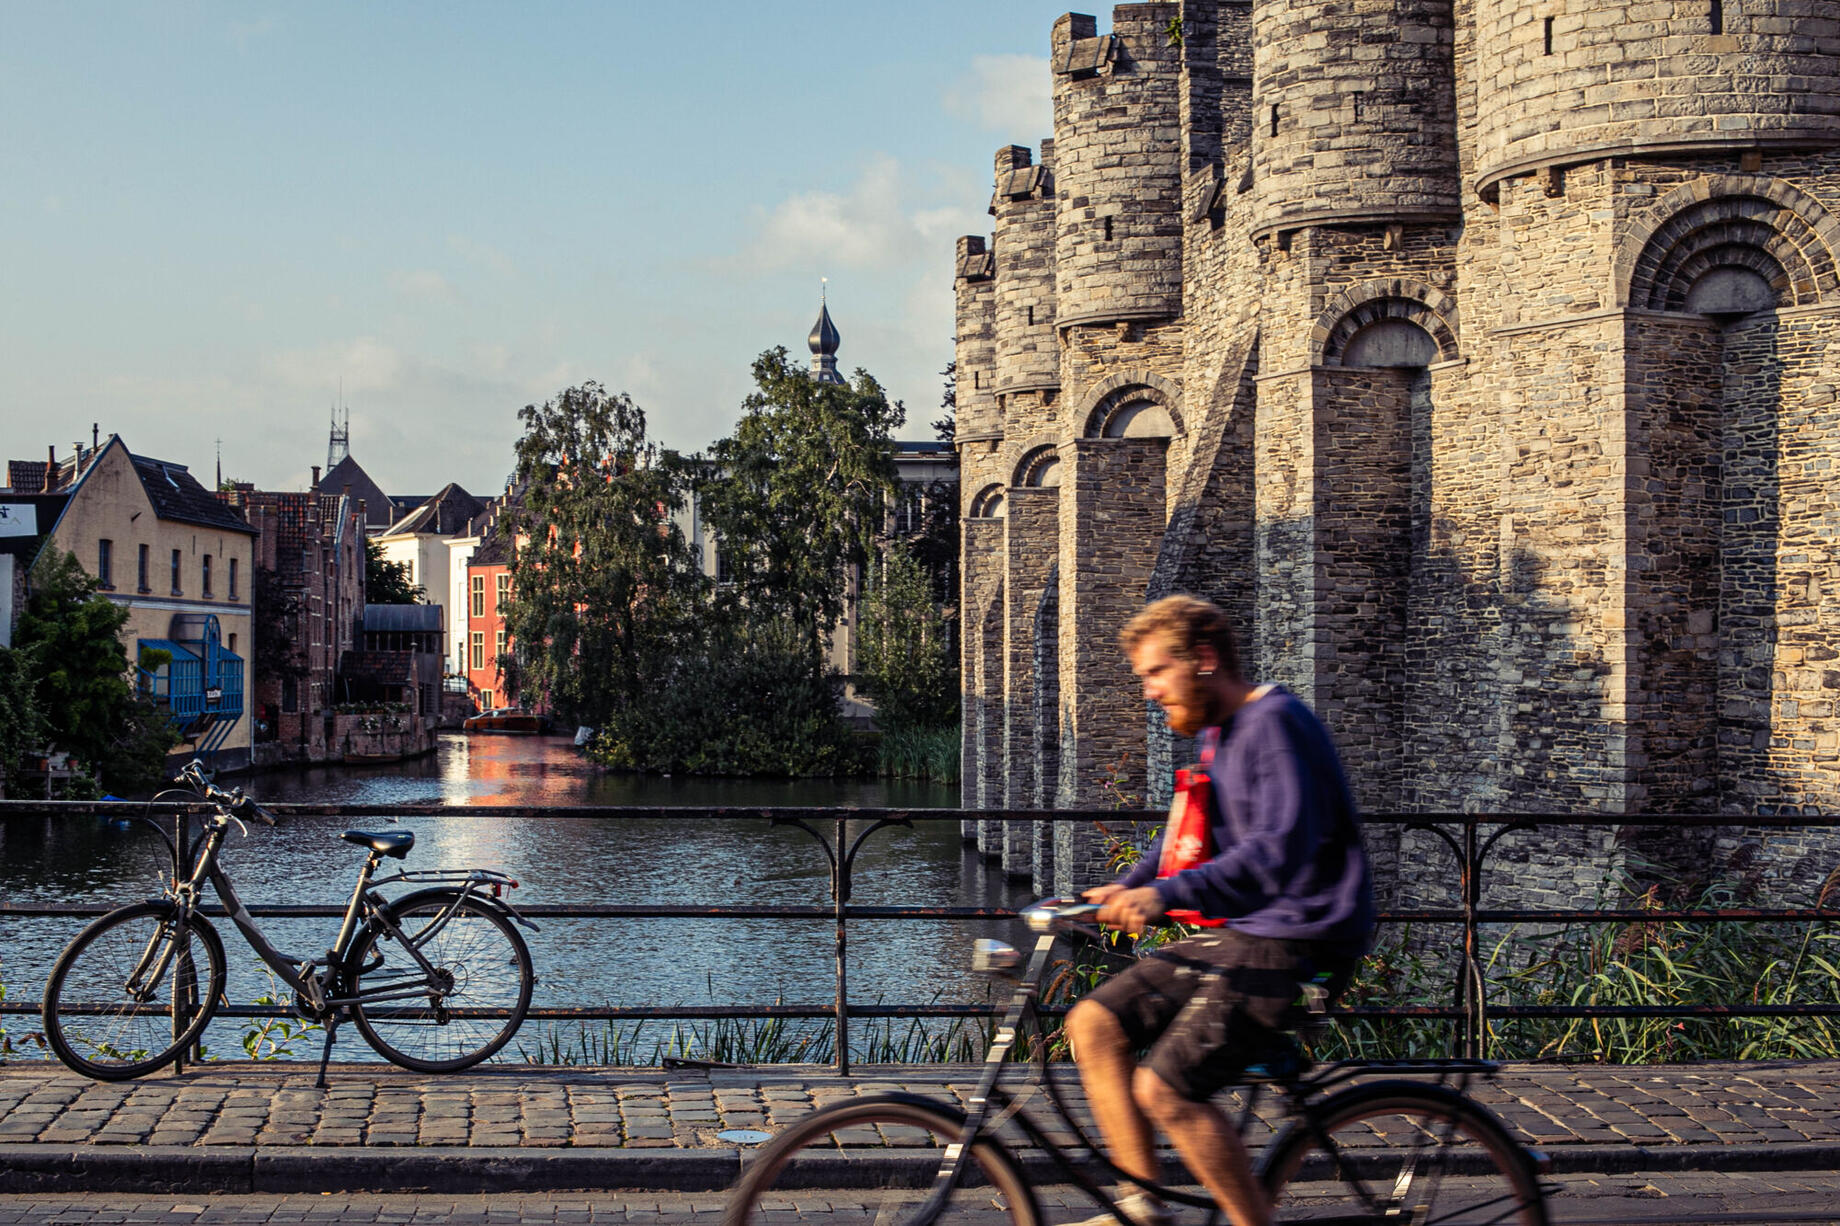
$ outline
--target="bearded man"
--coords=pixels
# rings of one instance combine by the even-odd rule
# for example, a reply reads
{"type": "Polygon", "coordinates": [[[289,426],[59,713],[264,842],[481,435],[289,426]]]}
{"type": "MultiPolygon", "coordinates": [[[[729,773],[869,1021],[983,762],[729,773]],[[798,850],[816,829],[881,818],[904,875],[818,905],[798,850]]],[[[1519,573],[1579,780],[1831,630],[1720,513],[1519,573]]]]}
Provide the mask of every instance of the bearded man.
{"type": "MultiPolygon", "coordinates": [[[[1374,921],[1371,874],[1356,810],[1331,738],[1307,705],[1281,686],[1255,684],[1243,678],[1228,618],[1216,605],[1188,596],[1172,596],[1147,605],[1124,629],[1120,638],[1148,701],[1159,703],[1176,733],[1196,737],[1200,761],[1189,795],[1206,805],[1206,826],[1208,857],[1183,866],[1180,855],[1164,855],[1162,838],[1122,879],[1084,892],[1105,925],[1137,933],[1174,911],[1215,926],[1156,950],[1082,999],[1069,1013],[1066,1027],[1094,1115],[1116,1164],[1134,1179],[1156,1179],[1153,1125],[1165,1131],[1190,1170],[1211,1191],[1235,1226],[1264,1226],[1271,1216],[1239,1134],[1209,1099],[1267,1052],[1307,984],[1331,999],[1343,988],[1370,939],[1374,921]],[[1148,1050],[1140,1067],[1133,1053],[1148,1050]]],[[[1168,1226],[1169,1212],[1149,1193],[1120,1188],[1119,1209],[1138,1226],[1168,1226]]],[[[1089,1226],[1117,1225],[1108,1213],[1089,1226]]]]}

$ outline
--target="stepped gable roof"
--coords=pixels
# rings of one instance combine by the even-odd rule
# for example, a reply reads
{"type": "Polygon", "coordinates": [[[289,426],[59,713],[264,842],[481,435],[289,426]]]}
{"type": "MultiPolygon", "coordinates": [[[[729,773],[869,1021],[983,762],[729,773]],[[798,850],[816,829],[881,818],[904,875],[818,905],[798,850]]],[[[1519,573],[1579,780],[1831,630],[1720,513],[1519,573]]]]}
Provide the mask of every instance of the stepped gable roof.
{"type": "Polygon", "coordinates": [[[466,532],[469,522],[486,512],[486,504],[475,498],[457,484],[451,482],[438,493],[425,501],[411,513],[393,524],[385,535],[391,536],[425,534],[452,536],[466,532]]]}
{"type": "Polygon", "coordinates": [[[239,515],[198,482],[183,465],[130,453],[130,458],[156,515],[163,520],[187,523],[237,532],[253,536],[258,534],[239,515]]]}
{"type": "Polygon", "coordinates": [[[414,633],[439,633],[443,631],[443,607],[436,604],[366,604],[363,610],[363,632],[368,633],[387,633],[391,632],[414,633]]]}
{"type": "Polygon", "coordinates": [[[392,505],[389,497],[351,456],[347,455],[321,478],[319,488],[322,492],[335,495],[343,492],[348,485],[350,496],[365,503],[366,527],[386,528],[393,518],[392,505]]]}

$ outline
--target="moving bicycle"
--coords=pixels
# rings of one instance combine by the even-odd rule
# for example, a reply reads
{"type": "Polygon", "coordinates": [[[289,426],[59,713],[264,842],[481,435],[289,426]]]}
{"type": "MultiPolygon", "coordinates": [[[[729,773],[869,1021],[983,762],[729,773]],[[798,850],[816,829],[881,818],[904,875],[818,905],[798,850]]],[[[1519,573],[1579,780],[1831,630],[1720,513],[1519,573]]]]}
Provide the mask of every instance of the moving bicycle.
{"type": "MultiPolygon", "coordinates": [[[[1044,1226],[1035,1188],[1068,1184],[1092,1200],[1106,1222],[1129,1222],[1135,1196],[1204,1209],[1214,1224],[1221,1207],[1206,1193],[1122,1171],[1077,1121],[1053,1072],[1039,1012],[1042,983],[1062,937],[1098,937],[1096,904],[1051,898],[1024,910],[1022,917],[1038,938],[1026,962],[1017,950],[993,941],[978,941],[976,967],[987,973],[1018,976],[976,1084],[962,1103],[903,1093],[849,1099],[804,1116],[748,1159],[725,1212],[723,1226],[771,1226],[827,1189],[834,1216],[882,1226],[944,1226],[1001,1217],[1019,1226],[1044,1226]],[[1032,1055],[1027,1067],[1009,1059],[1021,1049],[1032,1055]]],[[[1465,1094],[1473,1079],[1492,1075],[1496,1066],[1479,1060],[1343,1062],[1312,1070],[1293,1037],[1274,1033],[1243,1075],[1249,1092],[1233,1126],[1239,1139],[1260,1119],[1261,1094],[1273,1091],[1283,1106],[1283,1121],[1252,1169],[1254,1184],[1276,1222],[1362,1222],[1398,1226],[1546,1226],[1541,1156],[1518,1145],[1498,1117],[1465,1094]]],[[[1321,995],[1305,993],[1308,1005],[1285,1020],[1293,1024],[1321,1005],[1321,995]]]]}
{"type": "Polygon", "coordinates": [[[340,837],[368,851],[336,936],[320,957],[283,953],[268,941],[239,898],[219,855],[232,824],[247,833],[245,821],[276,822],[242,791],[217,788],[196,760],[177,779],[213,807],[188,874],[152,899],[117,909],[87,925],[65,948],[51,970],[43,1000],[44,1033],[53,1051],[69,1068],[96,1079],[121,1080],[142,1076],[177,1060],[195,1046],[227,993],[224,941],[201,910],[204,885],[211,884],[233,924],[264,963],[292,990],[295,1014],[326,1029],[318,1082],[322,1087],[338,1025],[349,1019],[379,1055],[419,1073],[456,1071],[484,1061],[508,1043],[528,1011],[535,980],[529,951],[516,925],[536,929],[502,897],[519,883],[501,873],[476,868],[409,871],[377,876],[384,859],[404,860],[414,845],[414,833],[347,831],[340,837]],[[379,887],[406,883],[425,887],[392,900],[379,887]]]}

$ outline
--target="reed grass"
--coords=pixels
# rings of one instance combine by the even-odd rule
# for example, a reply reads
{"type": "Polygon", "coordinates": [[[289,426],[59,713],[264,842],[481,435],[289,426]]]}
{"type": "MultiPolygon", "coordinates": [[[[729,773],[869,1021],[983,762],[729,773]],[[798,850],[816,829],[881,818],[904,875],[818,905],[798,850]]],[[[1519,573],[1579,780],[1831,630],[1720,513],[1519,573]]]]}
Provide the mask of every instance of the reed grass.
{"type": "Polygon", "coordinates": [[[917,728],[895,727],[882,731],[879,743],[879,773],[884,777],[926,779],[944,783],[954,783],[960,780],[960,729],[956,725],[942,728],[917,728]]]}

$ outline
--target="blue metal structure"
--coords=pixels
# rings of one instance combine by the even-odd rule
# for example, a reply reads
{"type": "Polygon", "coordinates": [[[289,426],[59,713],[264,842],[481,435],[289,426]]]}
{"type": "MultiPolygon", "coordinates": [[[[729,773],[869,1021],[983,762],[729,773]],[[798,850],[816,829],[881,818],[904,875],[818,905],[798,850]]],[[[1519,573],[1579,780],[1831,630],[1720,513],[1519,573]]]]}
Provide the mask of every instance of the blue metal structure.
{"type": "Polygon", "coordinates": [[[244,660],[223,645],[219,621],[213,614],[181,614],[173,616],[167,639],[139,639],[139,646],[169,652],[172,662],[155,670],[140,669],[143,687],[155,701],[166,705],[185,739],[195,742],[196,752],[206,756],[220,748],[244,712],[244,660]]]}

